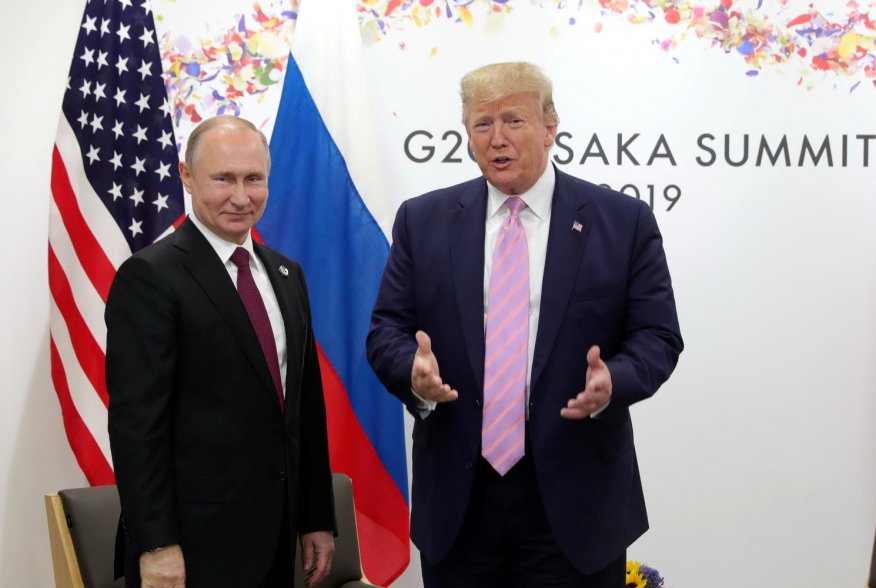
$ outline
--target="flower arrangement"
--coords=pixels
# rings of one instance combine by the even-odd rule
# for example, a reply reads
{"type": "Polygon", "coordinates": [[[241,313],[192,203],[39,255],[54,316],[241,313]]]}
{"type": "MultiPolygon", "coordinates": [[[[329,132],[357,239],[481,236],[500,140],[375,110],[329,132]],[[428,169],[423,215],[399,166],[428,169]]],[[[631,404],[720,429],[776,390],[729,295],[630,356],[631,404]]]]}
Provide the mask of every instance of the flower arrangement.
{"type": "Polygon", "coordinates": [[[626,588],[670,588],[664,583],[664,579],[660,575],[657,570],[637,561],[627,561],[626,568],[626,580],[625,584],[626,588]]]}

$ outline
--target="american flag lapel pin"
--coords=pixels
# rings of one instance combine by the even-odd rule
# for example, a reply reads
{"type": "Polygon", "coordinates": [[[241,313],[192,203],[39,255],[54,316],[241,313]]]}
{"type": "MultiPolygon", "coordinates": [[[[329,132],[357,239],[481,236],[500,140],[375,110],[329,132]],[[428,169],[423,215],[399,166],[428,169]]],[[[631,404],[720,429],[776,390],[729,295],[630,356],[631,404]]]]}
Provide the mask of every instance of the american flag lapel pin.
{"type": "Polygon", "coordinates": [[[574,221],[572,225],[572,230],[576,231],[577,232],[582,232],[583,226],[580,222],[576,221],[574,221]]]}
{"type": "Polygon", "coordinates": [[[279,269],[280,274],[284,277],[288,277],[289,273],[288,269],[283,265],[280,265],[278,269],[279,269]]]}

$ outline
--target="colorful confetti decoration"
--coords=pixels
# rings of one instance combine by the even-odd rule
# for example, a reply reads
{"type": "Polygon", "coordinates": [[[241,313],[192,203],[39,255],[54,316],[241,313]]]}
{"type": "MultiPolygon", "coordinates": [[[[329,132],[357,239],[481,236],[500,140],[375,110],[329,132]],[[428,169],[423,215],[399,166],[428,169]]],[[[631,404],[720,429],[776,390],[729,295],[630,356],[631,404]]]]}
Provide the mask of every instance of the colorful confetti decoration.
{"type": "Polygon", "coordinates": [[[218,114],[240,114],[243,97],[262,95],[272,86],[282,81],[289,53],[290,43],[297,17],[297,1],[287,1],[280,6],[271,6],[264,11],[258,1],[252,5],[252,14],[235,16],[232,26],[209,38],[194,40],[184,37],[171,38],[165,33],[160,42],[168,92],[173,108],[174,123],[178,126],[184,120],[193,123],[218,114]]]}
{"type": "MultiPolygon", "coordinates": [[[[819,71],[850,80],[852,92],[865,79],[876,89],[876,2],[862,3],[855,0],[848,1],[842,14],[820,10],[812,3],[803,11],[792,11],[787,0],[759,0],[754,8],[742,1],[720,0],[705,3],[700,0],[602,0],[569,2],[562,0],[360,0],[358,6],[363,39],[367,42],[375,42],[389,36],[394,29],[403,29],[408,26],[424,27],[441,20],[472,26],[477,15],[488,17],[495,13],[510,13],[519,2],[527,1],[538,8],[562,11],[598,11],[600,17],[619,17],[634,25],[665,23],[671,33],[664,38],[655,39],[654,44],[664,51],[670,52],[691,35],[727,53],[736,53],[750,66],[745,75],[756,76],[767,67],[791,63],[800,70],[799,84],[811,89],[819,71]]],[[[565,21],[570,28],[580,20],[573,15],[565,21]]],[[[600,21],[593,28],[598,33],[604,29],[600,21]]]]}
{"type": "MultiPolygon", "coordinates": [[[[797,85],[811,90],[818,81],[845,80],[851,93],[864,84],[876,89],[876,0],[865,3],[849,0],[841,13],[820,10],[812,3],[803,10],[789,8],[789,0],[758,0],[756,6],[745,7],[742,0],[713,0],[714,4],[695,0],[465,0],[358,0],[357,9],[364,43],[375,43],[391,36],[394,31],[414,27],[421,28],[442,21],[472,26],[480,19],[512,13],[517,3],[528,2],[536,8],[574,14],[561,22],[572,30],[584,20],[585,11],[596,11],[595,33],[604,31],[603,20],[613,18],[634,25],[651,25],[669,33],[652,44],[668,54],[691,37],[745,60],[747,77],[756,77],[769,66],[792,65],[799,73],[797,85]]],[[[243,98],[262,95],[283,79],[300,0],[265,0],[265,4],[253,3],[251,14],[235,16],[227,28],[201,40],[163,35],[160,46],[176,126],[183,121],[195,123],[206,117],[226,113],[240,114],[243,98]]],[[[431,47],[431,56],[439,50],[431,47]]]]}

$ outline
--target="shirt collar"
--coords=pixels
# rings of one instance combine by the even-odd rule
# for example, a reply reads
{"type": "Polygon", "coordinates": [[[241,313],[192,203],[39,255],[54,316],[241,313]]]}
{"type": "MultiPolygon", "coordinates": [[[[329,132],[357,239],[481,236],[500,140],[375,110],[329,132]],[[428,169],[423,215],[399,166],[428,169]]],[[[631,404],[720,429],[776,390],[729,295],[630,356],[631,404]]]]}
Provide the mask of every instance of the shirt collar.
{"type": "MultiPolygon", "coordinates": [[[[527,191],[518,195],[527,205],[528,209],[540,219],[546,219],[550,209],[556,181],[555,169],[549,162],[544,172],[532,187],[527,191]]],[[[510,196],[502,192],[491,183],[487,182],[488,192],[488,199],[487,218],[491,218],[498,213],[505,201],[510,196]]]]}
{"type": "MultiPolygon", "coordinates": [[[[251,260],[259,260],[255,254],[251,234],[251,232],[247,234],[246,240],[241,245],[225,240],[217,235],[198,219],[196,214],[193,210],[189,217],[198,230],[203,234],[224,265],[229,263],[230,257],[238,247],[242,247],[249,252],[251,260]]],[[[258,261],[250,266],[259,269],[258,261]]]]}

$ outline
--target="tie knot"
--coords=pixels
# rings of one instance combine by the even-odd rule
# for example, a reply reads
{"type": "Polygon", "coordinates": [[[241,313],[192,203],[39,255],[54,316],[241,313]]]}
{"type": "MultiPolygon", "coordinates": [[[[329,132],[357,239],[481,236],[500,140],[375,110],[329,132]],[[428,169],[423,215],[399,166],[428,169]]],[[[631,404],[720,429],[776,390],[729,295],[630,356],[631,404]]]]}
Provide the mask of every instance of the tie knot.
{"type": "Polygon", "coordinates": [[[518,197],[510,197],[505,200],[505,205],[509,210],[512,216],[518,216],[521,211],[527,206],[525,202],[520,198],[518,197]]]}
{"type": "Polygon", "coordinates": [[[231,256],[230,259],[239,269],[244,268],[249,268],[249,260],[250,256],[248,251],[242,247],[237,247],[231,256]]]}

